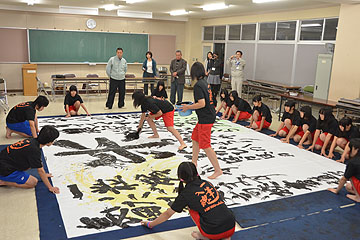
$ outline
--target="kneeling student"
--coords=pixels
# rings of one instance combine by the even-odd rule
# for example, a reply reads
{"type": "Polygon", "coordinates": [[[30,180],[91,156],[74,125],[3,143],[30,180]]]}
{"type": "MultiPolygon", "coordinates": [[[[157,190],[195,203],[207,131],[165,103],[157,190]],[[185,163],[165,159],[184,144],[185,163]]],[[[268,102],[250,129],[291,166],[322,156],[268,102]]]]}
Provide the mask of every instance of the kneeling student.
{"type": "Polygon", "coordinates": [[[295,142],[299,142],[298,147],[302,149],[304,149],[303,144],[308,145],[312,144],[316,128],[317,120],[312,114],[312,108],[309,106],[304,106],[299,109],[301,120],[301,127],[302,131],[296,131],[296,132],[293,138],[295,142]]]}
{"type": "Polygon", "coordinates": [[[295,108],[295,102],[293,101],[287,101],[284,106],[284,108],[285,112],[283,114],[280,125],[276,132],[276,133],[269,135],[274,137],[275,136],[280,135],[278,136],[283,137],[282,141],[285,142],[289,143],[290,140],[295,132],[292,131],[296,125],[296,129],[300,131],[301,130],[300,123],[300,113],[295,108]]]}
{"type": "Polygon", "coordinates": [[[224,110],[224,113],[221,115],[223,116],[227,115],[226,114],[227,107],[230,101],[229,94],[227,90],[228,89],[221,89],[220,95],[220,99],[221,103],[217,109],[216,111],[216,115],[222,110],[224,110]]]}
{"type": "Polygon", "coordinates": [[[27,138],[32,137],[36,138],[39,132],[37,116],[36,111],[41,111],[49,105],[49,100],[44,96],[38,96],[35,101],[31,101],[23,103],[17,105],[12,108],[7,116],[6,121],[6,138],[11,138],[11,133],[15,133],[22,136],[27,138]]]}
{"type": "Polygon", "coordinates": [[[51,173],[46,173],[43,167],[41,156],[41,148],[45,146],[51,146],[60,133],[53,126],[44,126],[41,130],[37,138],[31,138],[20,141],[9,146],[0,152],[0,186],[2,185],[23,188],[34,188],[37,184],[38,181],[36,177],[30,175],[25,171],[32,168],[36,168],[39,174],[41,179],[50,192],[55,193],[59,193],[59,188],[52,186],[47,178],[52,177],[51,173]]]}
{"type": "Polygon", "coordinates": [[[260,95],[253,97],[253,103],[254,105],[253,110],[253,114],[250,123],[247,127],[250,128],[255,129],[255,131],[260,131],[263,129],[269,128],[271,124],[272,120],[272,117],[271,112],[269,108],[266,104],[262,103],[262,99],[260,95]]]}
{"type": "Polygon", "coordinates": [[[66,114],[66,117],[68,117],[80,115],[79,112],[81,106],[89,117],[90,115],[87,109],[84,104],[82,99],[78,93],[77,88],[75,85],[71,85],[73,86],[70,86],[69,91],[65,97],[64,101],[64,105],[66,114]]]}
{"type": "Polygon", "coordinates": [[[160,80],[157,84],[156,88],[154,90],[151,95],[154,98],[161,100],[167,100],[168,98],[167,91],[166,93],[165,85],[164,81],[160,80]]]}
{"type": "Polygon", "coordinates": [[[349,148],[350,146],[350,158],[349,163],[346,167],[346,169],[344,175],[342,176],[336,189],[331,188],[327,189],[337,195],[344,186],[346,183],[346,189],[350,194],[345,195],[348,197],[348,198],[357,202],[360,202],[360,195],[359,197],[360,191],[360,138],[354,138],[350,140],[349,148]],[[350,180],[350,184],[346,182],[350,180]]]}
{"type": "Polygon", "coordinates": [[[199,232],[194,231],[191,236],[196,239],[230,239],[235,230],[235,220],[232,213],[225,204],[220,194],[214,186],[209,182],[201,179],[198,174],[196,167],[192,162],[184,162],[179,165],[177,173],[180,181],[178,189],[178,195],[169,209],[153,221],[142,221],[141,224],[149,228],[152,228],[166,221],[176,212],[181,213],[185,207],[189,207],[190,216],[199,229],[199,232]]]}
{"type": "Polygon", "coordinates": [[[229,95],[229,101],[227,102],[226,109],[221,119],[225,119],[228,120],[232,114],[234,117],[236,112],[233,112],[232,109],[236,100],[237,101],[238,97],[239,99],[237,91],[231,91],[229,95]]]}
{"type": "Polygon", "coordinates": [[[331,159],[335,156],[334,155],[333,153],[336,147],[337,146],[338,146],[344,150],[344,158],[340,159],[339,163],[340,162],[344,162],[345,161],[345,157],[349,154],[349,150],[351,150],[347,147],[348,145],[350,140],[354,138],[360,138],[360,134],[359,130],[356,126],[352,125],[352,119],[348,117],[343,117],[339,122],[339,127],[338,132],[335,136],[330,148],[329,152],[330,153],[326,156],[331,159]]]}
{"type": "Polygon", "coordinates": [[[166,127],[168,131],[172,133],[180,143],[178,150],[182,150],[187,147],[178,131],[174,127],[174,108],[171,103],[165,100],[154,99],[150,96],[146,96],[142,91],[135,91],[132,96],[134,108],[141,106],[142,116],[141,114],[140,122],[138,128],[138,133],[143,126],[144,120],[146,120],[150,126],[153,132],[153,136],[148,137],[151,138],[159,138],[159,135],[157,131],[156,126],[153,119],[159,120],[157,119],[162,118],[166,127]],[[146,117],[146,113],[150,110],[150,115],[146,117]]]}

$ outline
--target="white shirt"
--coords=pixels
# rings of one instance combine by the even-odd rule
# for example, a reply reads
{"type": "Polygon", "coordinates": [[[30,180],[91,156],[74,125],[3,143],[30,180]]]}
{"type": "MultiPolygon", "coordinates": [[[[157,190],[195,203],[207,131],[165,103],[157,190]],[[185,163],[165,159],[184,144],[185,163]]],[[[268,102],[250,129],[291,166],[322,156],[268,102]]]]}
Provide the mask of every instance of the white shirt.
{"type": "Polygon", "coordinates": [[[153,74],[152,63],[152,61],[147,61],[147,72],[153,74]]]}

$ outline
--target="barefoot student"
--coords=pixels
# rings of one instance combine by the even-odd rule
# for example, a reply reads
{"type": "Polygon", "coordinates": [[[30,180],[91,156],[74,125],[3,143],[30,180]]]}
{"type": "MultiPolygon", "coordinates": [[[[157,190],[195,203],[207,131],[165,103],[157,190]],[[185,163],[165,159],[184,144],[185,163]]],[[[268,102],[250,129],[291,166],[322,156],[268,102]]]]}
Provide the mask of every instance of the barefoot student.
{"type": "Polygon", "coordinates": [[[154,98],[161,100],[167,100],[168,98],[167,91],[166,93],[165,85],[164,81],[160,80],[157,84],[156,89],[155,88],[151,95],[154,98]]]}
{"type": "Polygon", "coordinates": [[[43,167],[41,156],[41,148],[45,146],[51,146],[60,133],[53,126],[44,126],[41,130],[37,138],[31,138],[20,141],[9,146],[0,152],[0,185],[23,188],[33,188],[37,185],[38,179],[24,171],[32,168],[36,168],[39,174],[41,179],[50,192],[55,193],[59,193],[59,189],[57,187],[53,187],[47,178],[52,177],[51,173],[46,173],[43,167]]]}
{"type": "Polygon", "coordinates": [[[214,179],[218,177],[223,174],[221,169],[215,152],[211,146],[211,129],[216,119],[215,108],[213,104],[213,95],[211,90],[209,86],[204,78],[205,74],[204,66],[199,62],[197,62],[192,65],[190,74],[192,79],[198,81],[194,86],[194,97],[195,103],[191,105],[182,105],[182,111],[186,111],[189,109],[194,109],[198,117],[198,122],[193,130],[192,135],[192,161],[197,167],[197,162],[200,149],[204,150],[211,163],[214,168],[214,173],[208,179],[214,179]]]}
{"type": "Polygon", "coordinates": [[[227,106],[230,100],[229,98],[229,94],[227,90],[228,89],[221,89],[220,95],[220,99],[221,103],[217,109],[216,112],[216,116],[222,109],[225,110],[223,114],[221,115],[224,116],[226,115],[227,106]]]}
{"type": "Polygon", "coordinates": [[[163,119],[165,126],[169,132],[171,132],[180,143],[178,150],[182,150],[187,147],[178,131],[174,127],[174,108],[171,103],[166,100],[155,99],[150,96],[146,96],[142,91],[135,91],[132,96],[133,102],[134,107],[136,108],[141,105],[141,110],[142,112],[138,129],[138,133],[143,126],[144,121],[146,119],[152,130],[154,135],[153,135],[148,138],[159,138],[159,135],[157,131],[156,126],[154,122],[154,119],[158,120],[159,118],[163,119]],[[150,111],[150,115],[146,116],[146,112],[150,111]]]}
{"type": "Polygon", "coordinates": [[[79,115],[79,112],[81,106],[89,117],[90,115],[87,109],[84,104],[82,99],[78,93],[77,88],[75,85],[71,85],[73,86],[70,86],[69,91],[65,97],[64,102],[65,111],[66,113],[66,117],[76,116],[79,115]]]}
{"type": "Polygon", "coordinates": [[[235,123],[239,120],[246,120],[251,118],[252,114],[252,110],[250,104],[245,100],[240,97],[237,96],[237,92],[235,91],[233,95],[235,95],[234,102],[234,103],[232,106],[230,112],[231,110],[234,114],[235,115],[233,121],[231,122],[235,123]]]}
{"type": "Polygon", "coordinates": [[[308,145],[312,144],[313,138],[315,133],[317,121],[315,117],[312,114],[312,108],[309,106],[304,106],[299,109],[301,120],[301,130],[303,131],[298,131],[298,130],[294,128],[293,131],[295,131],[295,134],[293,138],[295,142],[299,142],[298,146],[300,149],[304,149],[303,144],[308,145]]]}
{"type": "Polygon", "coordinates": [[[36,111],[41,111],[49,105],[49,100],[44,96],[38,96],[35,101],[31,101],[23,103],[17,105],[12,108],[7,116],[6,121],[6,138],[11,138],[11,133],[15,133],[22,136],[27,138],[32,137],[36,138],[38,133],[39,133],[37,116],[36,111]]]}
{"type": "Polygon", "coordinates": [[[349,148],[350,147],[350,159],[345,171],[344,175],[342,176],[336,189],[331,188],[327,189],[337,195],[346,183],[346,190],[351,194],[347,194],[346,196],[351,199],[357,202],[360,202],[360,195],[359,197],[360,191],[360,138],[354,138],[350,140],[349,148]],[[350,184],[346,182],[350,180],[350,184]]]}
{"type": "Polygon", "coordinates": [[[180,181],[178,189],[178,195],[170,208],[153,221],[142,221],[141,224],[149,228],[152,228],[166,221],[176,212],[181,213],[185,207],[189,207],[190,215],[200,232],[195,231],[191,234],[194,239],[230,239],[235,230],[235,220],[232,212],[228,209],[216,188],[209,182],[201,179],[198,174],[195,165],[191,162],[183,162],[179,165],[177,174],[180,181]]]}
{"type": "Polygon", "coordinates": [[[238,93],[235,91],[231,91],[229,95],[229,101],[227,102],[227,106],[225,111],[222,116],[222,119],[224,119],[228,120],[230,117],[235,115],[235,112],[232,111],[232,107],[233,107],[235,102],[239,97],[238,98],[238,93]]]}
{"type": "Polygon", "coordinates": [[[262,104],[262,99],[260,95],[253,97],[253,103],[254,105],[253,110],[253,114],[250,123],[247,127],[250,128],[255,129],[255,131],[260,131],[263,129],[269,128],[271,124],[272,120],[272,117],[271,112],[268,106],[263,103],[262,104]]]}

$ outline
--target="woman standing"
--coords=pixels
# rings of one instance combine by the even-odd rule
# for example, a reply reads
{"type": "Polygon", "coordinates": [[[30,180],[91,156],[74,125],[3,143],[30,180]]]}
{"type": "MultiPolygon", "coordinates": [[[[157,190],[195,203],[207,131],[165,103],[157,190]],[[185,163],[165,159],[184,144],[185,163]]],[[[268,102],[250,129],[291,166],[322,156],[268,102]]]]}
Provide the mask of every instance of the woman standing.
{"type": "Polygon", "coordinates": [[[221,83],[220,78],[220,72],[221,62],[219,58],[218,57],[218,53],[213,53],[213,58],[210,62],[209,70],[210,70],[208,75],[207,82],[211,86],[211,90],[214,95],[215,99],[216,99],[218,94],[220,90],[221,83]]]}
{"type": "Polygon", "coordinates": [[[213,54],[210,50],[207,54],[207,58],[204,60],[205,74],[206,75],[205,79],[206,81],[209,74],[210,70],[210,61],[211,61],[213,57],[213,54]]]}
{"type": "MultiPolygon", "coordinates": [[[[143,76],[144,78],[155,77],[157,72],[156,63],[156,62],[152,57],[152,52],[148,51],[146,54],[146,60],[144,61],[142,69],[143,69],[143,76]]],[[[148,87],[149,83],[145,80],[143,80],[144,84],[144,94],[147,95],[148,95],[148,87]]],[[[153,92],[154,88],[154,83],[151,83],[151,92],[153,92]]]]}

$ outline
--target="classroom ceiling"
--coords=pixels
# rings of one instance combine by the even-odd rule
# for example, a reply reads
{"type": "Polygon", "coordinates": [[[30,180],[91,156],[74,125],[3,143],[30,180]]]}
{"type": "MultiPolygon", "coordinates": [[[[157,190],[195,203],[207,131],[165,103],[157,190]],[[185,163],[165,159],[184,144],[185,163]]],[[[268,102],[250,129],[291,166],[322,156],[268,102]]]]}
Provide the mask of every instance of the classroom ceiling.
{"type": "Polygon", "coordinates": [[[38,10],[42,12],[46,11],[53,12],[59,8],[59,6],[69,6],[80,7],[99,8],[99,15],[116,15],[116,10],[108,11],[103,10],[105,6],[111,4],[115,5],[118,9],[134,11],[145,11],[152,12],[154,18],[168,17],[169,19],[174,18],[175,21],[178,17],[174,17],[169,15],[170,10],[171,11],[184,9],[191,12],[187,15],[179,16],[185,19],[188,18],[203,18],[226,17],[264,13],[270,12],[296,10],[334,6],[337,6],[342,3],[360,3],[360,0],[279,0],[270,3],[256,4],[251,1],[253,0],[136,0],[140,2],[131,4],[127,3],[128,0],[0,0],[0,9],[7,9],[37,11],[38,10]],[[223,2],[230,6],[226,9],[211,11],[205,11],[200,7],[205,4],[219,3],[223,2]],[[33,1],[36,3],[31,6],[26,5],[28,1],[33,1]]]}

